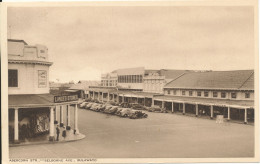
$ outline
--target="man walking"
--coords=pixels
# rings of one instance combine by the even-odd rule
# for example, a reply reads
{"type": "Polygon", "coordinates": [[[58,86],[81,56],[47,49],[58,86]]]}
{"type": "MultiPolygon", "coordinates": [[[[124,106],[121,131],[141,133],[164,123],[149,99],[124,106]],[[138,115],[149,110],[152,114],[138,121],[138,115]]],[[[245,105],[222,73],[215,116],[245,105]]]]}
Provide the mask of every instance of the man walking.
{"type": "Polygon", "coordinates": [[[56,131],[57,136],[56,141],[60,141],[59,140],[60,129],[58,125],[57,124],[56,131]]]}

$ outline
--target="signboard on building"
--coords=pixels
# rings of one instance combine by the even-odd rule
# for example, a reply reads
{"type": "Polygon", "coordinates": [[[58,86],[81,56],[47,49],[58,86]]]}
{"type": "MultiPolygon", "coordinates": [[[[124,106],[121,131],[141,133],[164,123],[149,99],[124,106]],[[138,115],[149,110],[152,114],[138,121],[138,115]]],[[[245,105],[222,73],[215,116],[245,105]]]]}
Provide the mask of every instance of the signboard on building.
{"type": "Polygon", "coordinates": [[[59,103],[73,101],[77,101],[78,99],[78,95],[68,95],[64,96],[54,96],[54,103],[59,103]]]}
{"type": "Polygon", "coordinates": [[[47,86],[47,71],[45,70],[38,70],[38,87],[41,88],[46,88],[47,86]]]}

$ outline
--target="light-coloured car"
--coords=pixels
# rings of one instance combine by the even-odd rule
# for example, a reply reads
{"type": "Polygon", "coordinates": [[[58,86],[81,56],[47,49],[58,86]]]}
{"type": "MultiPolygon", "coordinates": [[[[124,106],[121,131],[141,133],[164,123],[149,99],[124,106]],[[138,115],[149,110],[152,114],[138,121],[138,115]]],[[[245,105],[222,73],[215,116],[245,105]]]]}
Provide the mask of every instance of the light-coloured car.
{"type": "Polygon", "coordinates": [[[90,103],[85,106],[86,109],[90,109],[91,107],[94,103],[90,103]]]}
{"type": "Polygon", "coordinates": [[[88,103],[89,102],[84,102],[79,105],[80,108],[84,108],[88,103]]]}

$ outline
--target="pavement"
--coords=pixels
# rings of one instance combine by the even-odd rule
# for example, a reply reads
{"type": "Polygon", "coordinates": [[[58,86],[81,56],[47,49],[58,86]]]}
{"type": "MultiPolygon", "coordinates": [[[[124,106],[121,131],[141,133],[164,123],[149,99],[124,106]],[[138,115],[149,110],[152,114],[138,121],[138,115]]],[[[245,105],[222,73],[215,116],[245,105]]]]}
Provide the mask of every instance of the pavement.
{"type": "Polygon", "coordinates": [[[52,144],[32,145],[16,147],[10,147],[9,152],[10,158],[217,158],[254,157],[254,126],[241,124],[231,123],[216,124],[215,120],[203,119],[175,114],[167,113],[152,113],[148,112],[148,118],[135,120],[96,112],[83,109],[79,109],[78,115],[79,123],[79,131],[87,137],[75,142],[66,142],[58,144],[52,144]]]}
{"type": "Polygon", "coordinates": [[[49,141],[49,135],[47,134],[33,138],[29,139],[25,139],[25,141],[21,141],[21,142],[17,144],[18,143],[10,143],[9,146],[11,147],[24,146],[33,145],[46,144],[50,144],[61,143],[75,141],[80,140],[86,137],[85,136],[85,135],[80,133],[76,134],[74,134],[73,128],[72,130],[66,130],[66,137],[62,137],[62,134],[60,134],[59,139],[59,141],[56,141],[56,133],[55,136],[55,141],[49,141]]]}

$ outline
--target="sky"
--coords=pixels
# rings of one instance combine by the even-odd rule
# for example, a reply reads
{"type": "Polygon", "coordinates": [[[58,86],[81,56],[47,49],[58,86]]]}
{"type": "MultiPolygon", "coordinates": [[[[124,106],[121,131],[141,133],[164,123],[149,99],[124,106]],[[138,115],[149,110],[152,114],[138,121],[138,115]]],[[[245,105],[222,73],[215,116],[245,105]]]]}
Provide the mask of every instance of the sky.
{"type": "Polygon", "coordinates": [[[25,40],[29,45],[42,44],[48,47],[50,59],[53,63],[50,69],[50,80],[63,82],[85,80],[100,80],[102,73],[108,73],[116,69],[138,67],[145,67],[145,69],[170,69],[201,70],[231,70],[254,69],[254,12],[253,7],[247,6],[234,7],[220,6],[146,6],[86,6],[82,7],[9,7],[7,17],[8,27],[8,38],[25,40]]]}

